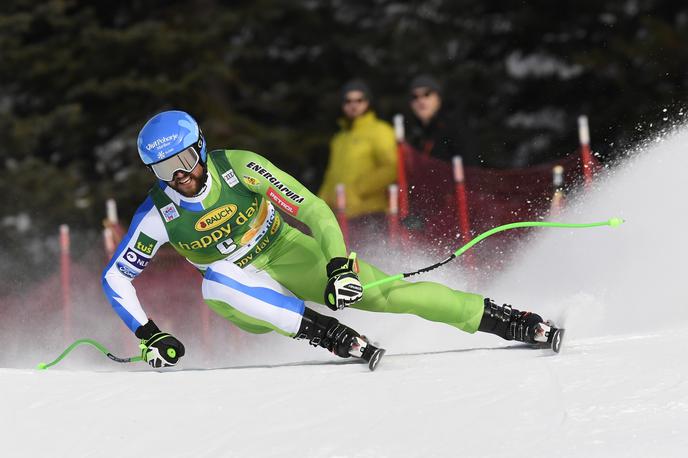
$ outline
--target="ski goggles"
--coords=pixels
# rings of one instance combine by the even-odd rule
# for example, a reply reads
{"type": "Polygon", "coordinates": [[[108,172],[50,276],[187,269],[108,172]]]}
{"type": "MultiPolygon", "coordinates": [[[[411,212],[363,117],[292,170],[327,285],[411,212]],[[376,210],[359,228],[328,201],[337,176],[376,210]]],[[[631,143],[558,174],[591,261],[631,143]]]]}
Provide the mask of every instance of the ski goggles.
{"type": "Polygon", "coordinates": [[[161,180],[167,182],[173,181],[175,173],[180,170],[189,173],[193,170],[200,160],[200,155],[194,146],[190,146],[179,153],[171,157],[150,165],[150,167],[154,174],[161,180]]]}

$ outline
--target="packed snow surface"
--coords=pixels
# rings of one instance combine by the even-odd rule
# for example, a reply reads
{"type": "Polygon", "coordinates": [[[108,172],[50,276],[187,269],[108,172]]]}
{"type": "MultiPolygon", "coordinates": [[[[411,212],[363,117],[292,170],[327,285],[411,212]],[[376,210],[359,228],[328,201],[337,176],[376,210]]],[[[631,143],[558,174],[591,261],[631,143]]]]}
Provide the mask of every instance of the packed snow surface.
{"type": "MultiPolygon", "coordinates": [[[[0,448],[7,457],[376,457],[452,457],[456,456],[533,457],[685,456],[688,445],[688,313],[685,260],[688,256],[685,239],[688,216],[681,202],[687,159],[688,131],[684,130],[635,151],[622,165],[611,168],[592,190],[570,198],[568,210],[555,220],[586,223],[620,216],[627,221],[622,227],[580,230],[550,229],[539,231],[511,264],[509,270],[479,283],[480,293],[533,310],[568,327],[564,348],[559,355],[500,340],[490,335],[470,335],[410,316],[387,316],[346,309],[340,319],[385,345],[389,352],[376,372],[369,372],[365,365],[336,360],[321,350],[278,336],[262,336],[227,363],[207,364],[196,356],[202,347],[189,341],[189,356],[173,371],[155,371],[140,363],[118,365],[81,347],[60,364],[44,372],[31,369],[38,361],[54,359],[62,347],[32,348],[29,327],[15,337],[26,345],[26,355],[0,369],[0,448]]],[[[471,280],[458,278],[440,271],[427,277],[466,289],[471,280]]]]}

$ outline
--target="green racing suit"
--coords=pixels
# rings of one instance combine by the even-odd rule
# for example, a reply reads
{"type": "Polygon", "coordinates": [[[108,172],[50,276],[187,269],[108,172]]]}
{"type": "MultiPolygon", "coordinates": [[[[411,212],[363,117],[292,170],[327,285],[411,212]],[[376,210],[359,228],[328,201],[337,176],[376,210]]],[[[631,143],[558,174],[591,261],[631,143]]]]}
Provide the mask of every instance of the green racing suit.
{"type": "MultiPolygon", "coordinates": [[[[147,198],[137,211],[127,234],[118,247],[103,274],[103,284],[106,295],[115,310],[133,332],[148,319],[130,281],[140,274],[163,244],[168,243],[204,274],[202,289],[205,302],[217,313],[248,332],[259,333],[275,331],[292,338],[297,333],[306,301],[322,304],[327,278],[326,265],[331,258],[348,256],[344,240],[334,215],[327,204],[309,191],[295,179],[258,154],[241,150],[215,150],[208,154],[206,184],[200,194],[193,198],[184,197],[161,181],[151,189],[147,198]],[[287,224],[276,209],[290,215],[308,226],[312,237],[287,224]]],[[[413,314],[428,320],[445,323],[470,333],[478,329],[484,308],[482,296],[455,290],[435,282],[410,282],[399,280],[366,289],[361,300],[350,307],[366,311],[413,314]]],[[[388,275],[363,260],[357,260],[359,280],[365,285],[388,275]]]]}

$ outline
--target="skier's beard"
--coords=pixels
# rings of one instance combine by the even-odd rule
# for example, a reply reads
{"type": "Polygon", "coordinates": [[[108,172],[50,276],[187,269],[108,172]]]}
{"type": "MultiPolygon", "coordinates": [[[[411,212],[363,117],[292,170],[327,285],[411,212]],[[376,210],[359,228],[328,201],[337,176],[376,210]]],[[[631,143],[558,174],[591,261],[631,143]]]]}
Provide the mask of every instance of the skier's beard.
{"type": "Polygon", "coordinates": [[[201,185],[199,190],[192,196],[190,197],[196,197],[203,193],[206,190],[208,181],[208,173],[207,168],[205,164],[201,163],[203,170],[203,172],[200,178],[201,185]]]}
{"type": "Polygon", "coordinates": [[[203,193],[207,187],[208,183],[208,176],[207,167],[200,161],[195,169],[180,176],[175,176],[174,180],[167,184],[180,194],[186,197],[195,197],[203,193]],[[198,174],[197,166],[201,166],[201,174],[198,174]]]}

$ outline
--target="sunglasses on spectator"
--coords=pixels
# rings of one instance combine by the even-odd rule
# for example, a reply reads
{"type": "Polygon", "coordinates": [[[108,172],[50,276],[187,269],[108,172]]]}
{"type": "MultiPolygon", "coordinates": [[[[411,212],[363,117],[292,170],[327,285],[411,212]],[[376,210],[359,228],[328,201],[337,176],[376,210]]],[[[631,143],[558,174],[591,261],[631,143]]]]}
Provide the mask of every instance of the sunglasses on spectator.
{"type": "Polygon", "coordinates": [[[435,93],[435,91],[428,89],[424,90],[411,92],[410,96],[411,100],[414,101],[421,98],[426,98],[435,93]]]}
{"type": "Polygon", "coordinates": [[[366,101],[366,99],[364,98],[346,98],[343,104],[346,105],[356,103],[362,103],[366,101]]]}

